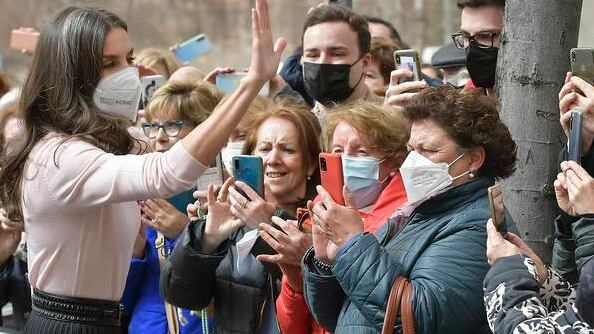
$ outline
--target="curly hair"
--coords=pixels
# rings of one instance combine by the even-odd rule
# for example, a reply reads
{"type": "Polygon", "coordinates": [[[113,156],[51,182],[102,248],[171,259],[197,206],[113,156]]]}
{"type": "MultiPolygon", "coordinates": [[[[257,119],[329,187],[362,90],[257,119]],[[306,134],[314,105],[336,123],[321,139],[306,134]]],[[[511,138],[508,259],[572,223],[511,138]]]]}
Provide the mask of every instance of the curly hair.
{"type": "Polygon", "coordinates": [[[499,116],[499,106],[496,98],[483,95],[479,90],[462,91],[456,90],[452,85],[444,85],[437,88],[428,88],[419,93],[404,109],[404,115],[412,123],[422,121],[432,121],[446,131],[451,139],[461,148],[466,149],[481,147],[485,150],[485,161],[478,171],[478,175],[487,176],[502,179],[511,176],[516,169],[517,147],[507,127],[501,120],[499,116]]]}

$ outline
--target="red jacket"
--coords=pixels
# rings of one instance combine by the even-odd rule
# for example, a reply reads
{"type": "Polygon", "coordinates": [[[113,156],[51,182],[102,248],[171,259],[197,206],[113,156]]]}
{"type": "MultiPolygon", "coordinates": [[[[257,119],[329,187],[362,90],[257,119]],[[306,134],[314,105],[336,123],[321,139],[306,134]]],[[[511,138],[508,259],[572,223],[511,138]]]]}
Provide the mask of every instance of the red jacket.
{"type": "MultiPolygon", "coordinates": [[[[307,307],[303,294],[293,290],[287,282],[286,278],[283,275],[281,291],[276,303],[278,321],[282,333],[295,334],[323,334],[330,333],[322,328],[312,317],[307,307]]],[[[392,179],[386,188],[383,190],[375,204],[369,212],[359,212],[364,222],[364,231],[374,233],[386,222],[388,217],[407,201],[406,193],[400,173],[398,172],[392,179]]]]}

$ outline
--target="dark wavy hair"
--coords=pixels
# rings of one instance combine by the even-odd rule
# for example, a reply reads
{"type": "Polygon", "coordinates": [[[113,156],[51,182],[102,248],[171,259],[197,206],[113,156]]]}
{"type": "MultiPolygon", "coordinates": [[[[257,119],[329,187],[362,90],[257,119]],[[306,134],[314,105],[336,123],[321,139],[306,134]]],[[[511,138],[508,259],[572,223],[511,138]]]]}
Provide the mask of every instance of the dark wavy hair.
{"type": "Polygon", "coordinates": [[[425,89],[412,99],[411,103],[404,107],[404,115],[411,123],[428,120],[433,122],[445,130],[458,146],[464,149],[470,149],[478,147],[483,147],[485,151],[485,161],[478,171],[478,175],[487,176],[499,179],[507,178],[512,175],[516,168],[517,152],[517,147],[507,127],[501,120],[499,116],[499,106],[496,98],[482,94],[480,90],[459,91],[449,84],[438,87],[425,89]]]}
{"type": "Polygon", "coordinates": [[[458,8],[462,9],[468,7],[494,6],[496,6],[504,8],[505,6],[505,0],[458,0],[457,3],[458,8]]]}
{"type": "Polygon", "coordinates": [[[79,138],[113,154],[128,154],[134,146],[135,142],[128,132],[126,122],[113,119],[98,113],[93,101],[93,93],[100,80],[104,42],[107,35],[114,28],[128,29],[126,23],[110,11],[94,7],[83,7],[71,6],[60,10],[49,24],[42,29],[29,72],[23,85],[19,108],[22,112],[25,130],[25,136],[18,147],[0,161],[0,201],[7,212],[10,220],[22,222],[21,197],[21,181],[28,156],[38,141],[51,132],[63,134],[66,140],[73,138],[79,138]]]}

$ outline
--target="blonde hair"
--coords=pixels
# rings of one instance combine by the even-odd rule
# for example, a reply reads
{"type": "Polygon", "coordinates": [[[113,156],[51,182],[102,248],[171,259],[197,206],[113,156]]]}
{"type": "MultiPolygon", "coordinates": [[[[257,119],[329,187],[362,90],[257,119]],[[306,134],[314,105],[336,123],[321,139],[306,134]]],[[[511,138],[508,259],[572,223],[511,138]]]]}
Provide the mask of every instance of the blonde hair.
{"type": "Polygon", "coordinates": [[[323,142],[324,150],[328,152],[332,149],[334,132],[339,123],[344,122],[357,130],[365,143],[373,150],[380,152],[390,159],[402,161],[407,153],[407,144],[409,137],[409,129],[405,119],[401,113],[393,109],[384,108],[380,105],[375,103],[364,101],[358,101],[354,103],[339,105],[326,115],[326,125],[323,137],[323,142]]]}
{"type": "Polygon", "coordinates": [[[161,50],[154,48],[148,48],[141,51],[136,57],[136,61],[141,64],[147,67],[153,67],[159,64],[165,68],[166,72],[166,78],[168,78],[177,70],[182,66],[177,60],[171,53],[161,50]]]}
{"type": "Polygon", "coordinates": [[[191,121],[194,125],[198,125],[207,119],[225,95],[213,85],[209,83],[200,81],[196,82],[184,81],[176,81],[168,83],[160,88],[153,96],[150,101],[146,111],[146,117],[147,121],[151,121],[156,112],[166,113],[173,119],[177,119],[191,121]]]}

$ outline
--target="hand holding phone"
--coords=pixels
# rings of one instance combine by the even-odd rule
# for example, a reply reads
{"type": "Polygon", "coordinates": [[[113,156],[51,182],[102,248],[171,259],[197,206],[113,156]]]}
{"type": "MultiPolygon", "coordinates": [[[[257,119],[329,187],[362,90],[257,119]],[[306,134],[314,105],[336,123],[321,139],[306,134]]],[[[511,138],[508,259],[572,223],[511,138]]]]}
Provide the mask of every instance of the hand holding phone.
{"type": "Polygon", "coordinates": [[[570,130],[568,141],[568,160],[574,161],[580,165],[581,159],[582,133],[583,113],[578,110],[574,110],[576,111],[571,111],[570,130]]]}
{"type": "Polygon", "coordinates": [[[488,188],[488,195],[490,212],[490,216],[496,229],[504,236],[507,234],[507,228],[505,220],[505,209],[503,199],[503,195],[499,184],[497,184],[488,188]]]}

